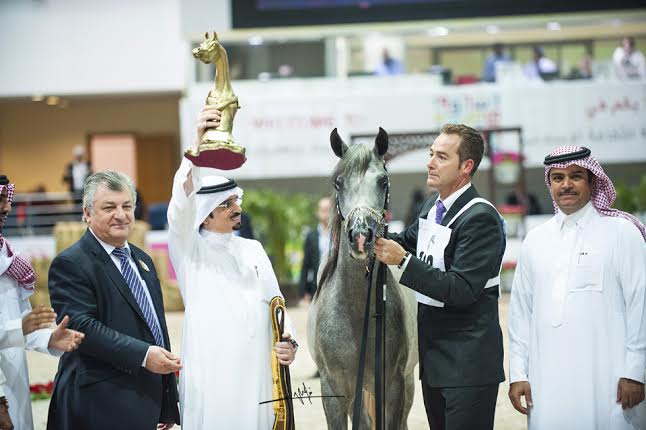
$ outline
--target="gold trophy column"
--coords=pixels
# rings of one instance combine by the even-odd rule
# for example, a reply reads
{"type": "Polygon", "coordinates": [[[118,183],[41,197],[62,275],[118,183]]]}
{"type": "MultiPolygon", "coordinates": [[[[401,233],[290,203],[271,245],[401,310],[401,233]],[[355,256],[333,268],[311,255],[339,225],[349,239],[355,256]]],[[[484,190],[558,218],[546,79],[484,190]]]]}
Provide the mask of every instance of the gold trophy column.
{"type": "Polygon", "coordinates": [[[234,118],[239,106],[237,97],[234,93],[230,82],[228,59],[225,49],[220,44],[215,31],[211,38],[205,33],[206,40],[197,48],[193,49],[193,56],[206,64],[215,63],[216,69],[214,87],[210,90],[206,100],[206,105],[216,107],[221,113],[220,125],[215,128],[207,129],[201,138],[201,142],[197,150],[190,148],[185,152],[184,156],[192,161],[194,165],[201,167],[210,167],[223,170],[230,170],[238,168],[246,161],[245,148],[236,144],[233,139],[232,132],[234,118]]]}

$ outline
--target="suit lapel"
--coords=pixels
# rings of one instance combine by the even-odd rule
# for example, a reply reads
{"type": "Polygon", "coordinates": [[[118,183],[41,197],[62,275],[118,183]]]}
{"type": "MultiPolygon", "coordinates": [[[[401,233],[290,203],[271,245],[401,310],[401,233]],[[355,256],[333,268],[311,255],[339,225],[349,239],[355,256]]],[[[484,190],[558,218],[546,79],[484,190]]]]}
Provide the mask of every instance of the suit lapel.
{"type": "Polygon", "coordinates": [[[141,310],[123,276],[116,266],[111,258],[88,229],[83,239],[90,247],[90,251],[97,257],[100,263],[116,288],[124,297],[133,309],[145,323],[145,319],[141,310]]]}
{"type": "Polygon", "coordinates": [[[433,207],[439,196],[439,194],[434,198],[430,199],[425,203],[420,212],[418,218],[422,218],[426,219],[427,218],[430,211],[433,207]]]}
{"type": "Polygon", "coordinates": [[[475,188],[472,184],[453,204],[442,220],[441,225],[446,226],[460,209],[465,206],[468,202],[474,198],[479,196],[475,188]]]}

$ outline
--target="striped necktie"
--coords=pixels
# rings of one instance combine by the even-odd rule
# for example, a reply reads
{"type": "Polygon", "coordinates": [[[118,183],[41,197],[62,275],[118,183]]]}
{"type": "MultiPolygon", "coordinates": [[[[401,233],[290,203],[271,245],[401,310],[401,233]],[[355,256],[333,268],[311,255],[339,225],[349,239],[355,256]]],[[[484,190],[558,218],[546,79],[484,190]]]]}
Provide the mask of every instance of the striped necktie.
{"type": "Polygon", "coordinates": [[[437,224],[441,224],[442,219],[446,211],[446,207],[444,205],[441,200],[438,199],[436,202],[436,208],[435,223],[437,224]]]}
{"type": "Polygon", "coordinates": [[[154,312],[145,294],[144,287],[137,276],[129,261],[130,257],[128,248],[116,248],[111,252],[119,258],[121,266],[121,272],[126,282],[134,296],[142,312],[146,322],[151,330],[158,346],[164,347],[164,342],[160,327],[154,316],[154,312]]]}

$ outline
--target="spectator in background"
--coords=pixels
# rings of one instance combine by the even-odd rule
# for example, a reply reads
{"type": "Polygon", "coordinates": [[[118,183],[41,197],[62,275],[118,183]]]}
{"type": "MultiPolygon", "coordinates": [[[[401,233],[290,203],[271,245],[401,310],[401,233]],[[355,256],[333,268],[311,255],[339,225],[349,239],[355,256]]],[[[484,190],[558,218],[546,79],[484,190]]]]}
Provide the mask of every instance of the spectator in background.
{"type": "Polygon", "coordinates": [[[85,158],[85,149],[80,145],[76,145],[72,151],[74,159],[66,166],[63,178],[63,181],[67,183],[69,191],[80,197],[82,193],[85,180],[92,172],[91,171],[90,163],[85,158]]]}
{"type": "Polygon", "coordinates": [[[591,59],[589,55],[585,54],[580,61],[577,67],[573,67],[570,72],[566,78],[571,80],[584,79],[591,79],[592,77],[591,59]]]}
{"type": "Polygon", "coordinates": [[[635,41],[633,37],[625,37],[621,40],[621,44],[615,50],[613,54],[613,62],[618,76],[622,79],[643,79],[646,75],[646,63],[644,55],[639,51],[635,49],[635,41]]]}
{"type": "Polygon", "coordinates": [[[545,56],[543,48],[537,45],[533,47],[533,60],[527,64],[524,69],[524,73],[527,78],[533,80],[542,79],[547,80],[554,76],[559,71],[554,61],[545,56]]]}
{"type": "Polygon", "coordinates": [[[293,76],[294,70],[293,66],[289,64],[281,64],[278,68],[278,70],[277,77],[282,78],[289,78],[293,76]]]}
{"type": "Polygon", "coordinates": [[[135,220],[144,220],[145,215],[146,211],[146,205],[145,205],[143,197],[140,191],[140,189],[136,189],[137,199],[135,206],[134,212],[134,216],[135,220]]]}
{"type": "Polygon", "coordinates": [[[388,49],[384,48],[383,53],[383,60],[377,67],[375,71],[375,75],[380,76],[395,75],[399,75],[403,73],[403,65],[401,61],[394,58],[389,53],[388,49]]]}
{"type": "Polygon", "coordinates": [[[496,82],[496,63],[509,62],[511,61],[510,55],[504,53],[504,47],[502,43],[497,43],[493,45],[493,52],[486,58],[482,74],[482,81],[489,82],[496,82]]]}
{"type": "Polygon", "coordinates": [[[411,201],[410,206],[406,215],[405,222],[405,226],[412,225],[417,219],[422,207],[425,200],[425,196],[422,189],[417,188],[413,192],[411,196],[411,201]]]}
{"type": "Polygon", "coordinates": [[[233,232],[234,235],[247,239],[255,239],[250,216],[244,212],[241,212],[241,218],[240,229],[233,232]]]}
{"type": "Polygon", "coordinates": [[[316,292],[317,286],[317,275],[321,257],[327,254],[329,250],[330,232],[328,224],[329,214],[331,203],[329,197],[324,197],[319,200],[316,216],[318,220],[317,228],[312,230],[307,234],[304,245],[304,250],[303,261],[300,278],[300,291],[301,303],[308,304],[316,292]]]}

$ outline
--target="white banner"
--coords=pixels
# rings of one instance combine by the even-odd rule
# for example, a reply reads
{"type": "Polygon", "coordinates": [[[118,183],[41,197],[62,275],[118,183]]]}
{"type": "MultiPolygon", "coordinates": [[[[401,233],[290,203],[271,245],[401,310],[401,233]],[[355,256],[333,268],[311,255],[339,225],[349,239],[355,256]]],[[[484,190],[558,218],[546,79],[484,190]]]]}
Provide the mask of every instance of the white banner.
{"type": "MultiPolygon", "coordinates": [[[[576,82],[563,81],[507,86],[489,84],[443,87],[432,76],[408,76],[406,77],[293,80],[262,82],[234,82],[233,86],[242,107],[235,120],[233,133],[237,143],[246,147],[248,160],[236,173],[236,179],[250,179],[328,175],[337,161],[329,145],[329,134],[335,126],[348,143],[350,135],[377,133],[379,125],[391,133],[411,133],[438,130],[445,122],[459,122],[478,128],[521,127],[523,131],[526,165],[530,167],[542,166],[542,160],[555,146],[564,145],[588,146],[600,161],[610,163],[646,161],[646,83],[576,82]]],[[[211,86],[201,85],[193,88],[181,104],[182,147],[186,148],[195,138],[195,119],[211,86]]],[[[428,150],[424,149],[395,159],[388,165],[391,172],[417,172],[424,171],[428,150]]]]}

